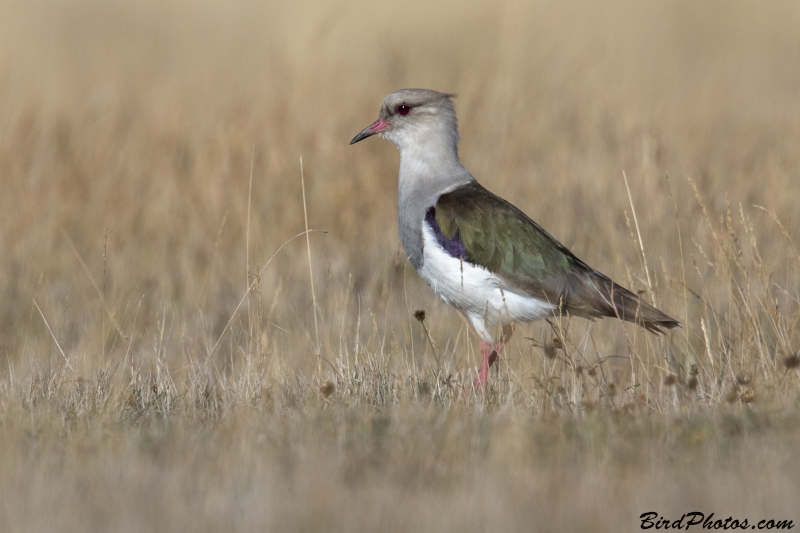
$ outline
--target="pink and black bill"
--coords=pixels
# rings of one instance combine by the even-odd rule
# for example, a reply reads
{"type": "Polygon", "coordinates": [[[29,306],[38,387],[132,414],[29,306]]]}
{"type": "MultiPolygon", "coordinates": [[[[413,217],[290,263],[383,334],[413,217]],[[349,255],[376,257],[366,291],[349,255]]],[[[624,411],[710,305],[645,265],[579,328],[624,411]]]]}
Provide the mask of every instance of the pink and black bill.
{"type": "Polygon", "coordinates": [[[379,119],[372,124],[366,128],[352,139],[349,144],[351,145],[356,143],[366,138],[379,133],[385,130],[388,125],[388,122],[379,119]]]}

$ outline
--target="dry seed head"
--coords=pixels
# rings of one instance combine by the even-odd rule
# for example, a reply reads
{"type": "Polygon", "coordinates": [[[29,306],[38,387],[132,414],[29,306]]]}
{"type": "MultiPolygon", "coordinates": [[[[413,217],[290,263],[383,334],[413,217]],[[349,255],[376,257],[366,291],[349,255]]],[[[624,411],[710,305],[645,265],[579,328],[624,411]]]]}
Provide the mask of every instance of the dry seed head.
{"type": "Polygon", "coordinates": [[[696,390],[698,386],[698,380],[695,374],[691,377],[686,384],[687,388],[691,390],[696,390]]]}
{"type": "Polygon", "coordinates": [[[690,376],[696,376],[700,373],[696,364],[692,364],[690,368],[690,376]]]}
{"type": "Polygon", "coordinates": [[[552,360],[557,356],[558,350],[563,349],[563,342],[558,337],[554,337],[551,341],[546,344],[544,348],[544,354],[547,358],[552,360]]]}
{"type": "Polygon", "coordinates": [[[546,358],[551,360],[555,358],[557,354],[557,352],[556,348],[551,344],[553,343],[547,343],[544,348],[544,354],[546,358]]]}
{"type": "Polygon", "coordinates": [[[424,310],[416,310],[413,314],[414,318],[421,323],[425,321],[426,317],[426,314],[424,310]]]}
{"type": "Polygon", "coordinates": [[[665,377],[663,382],[665,386],[672,386],[676,384],[677,382],[677,376],[671,373],[666,376],[665,377]]]}
{"type": "Polygon", "coordinates": [[[431,396],[431,384],[427,381],[420,381],[418,384],[418,390],[419,396],[427,398],[427,397],[431,396]]]}
{"type": "Polygon", "coordinates": [[[747,390],[741,394],[741,398],[742,403],[748,404],[753,402],[755,399],[754,393],[750,390],[747,390]]]}
{"type": "Polygon", "coordinates": [[[588,368],[587,373],[590,377],[595,377],[596,375],[596,370],[594,366],[588,368]]]}
{"type": "Polygon", "coordinates": [[[330,381],[325,381],[320,387],[320,392],[326,399],[334,393],[336,388],[334,383],[330,381]]]}
{"type": "Polygon", "coordinates": [[[792,369],[797,368],[800,364],[800,352],[794,352],[789,355],[782,360],[782,362],[787,369],[792,369]]]}

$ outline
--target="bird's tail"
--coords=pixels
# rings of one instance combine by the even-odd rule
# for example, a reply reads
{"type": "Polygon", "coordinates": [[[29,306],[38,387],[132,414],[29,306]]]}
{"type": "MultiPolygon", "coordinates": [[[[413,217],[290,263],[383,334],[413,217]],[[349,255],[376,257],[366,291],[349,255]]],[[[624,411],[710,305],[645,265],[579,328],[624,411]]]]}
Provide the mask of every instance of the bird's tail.
{"type": "Polygon", "coordinates": [[[680,323],[645,301],[638,295],[619,285],[600,273],[595,271],[591,285],[595,288],[599,296],[599,300],[595,299],[596,308],[602,309],[603,316],[612,317],[635,323],[656,334],[663,334],[665,329],[677,329],[681,327],[680,323]]]}

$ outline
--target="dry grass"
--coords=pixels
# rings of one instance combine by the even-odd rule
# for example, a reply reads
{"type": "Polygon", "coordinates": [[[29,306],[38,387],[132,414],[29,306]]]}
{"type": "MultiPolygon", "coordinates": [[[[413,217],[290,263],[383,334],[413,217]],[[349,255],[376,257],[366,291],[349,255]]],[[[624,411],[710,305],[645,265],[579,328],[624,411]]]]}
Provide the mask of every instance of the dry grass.
{"type": "Polygon", "coordinates": [[[800,295],[797,203],[800,193],[800,13],[796,3],[727,1],[613,2],[415,2],[401,4],[209,2],[13,1],[0,4],[0,296],[0,493],[0,529],[7,531],[254,531],[273,530],[618,531],[638,528],[638,514],[654,509],[669,517],[696,510],[751,519],[795,519],[799,463],[790,444],[800,437],[798,378],[800,295]],[[589,263],[645,296],[686,325],[662,339],[613,321],[562,320],[519,327],[485,396],[470,391],[478,355],[474,336],[457,314],[436,300],[404,259],[395,224],[397,154],[393,145],[374,140],[349,148],[348,139],[373,120],[385,93],[411,85],[458,92],[462,159],[483,184],[517,204],[589,263]],[[308,269],[305,227],[299,160],[303,156],[307,213],[310,234],[314,295],[308,269]]]}

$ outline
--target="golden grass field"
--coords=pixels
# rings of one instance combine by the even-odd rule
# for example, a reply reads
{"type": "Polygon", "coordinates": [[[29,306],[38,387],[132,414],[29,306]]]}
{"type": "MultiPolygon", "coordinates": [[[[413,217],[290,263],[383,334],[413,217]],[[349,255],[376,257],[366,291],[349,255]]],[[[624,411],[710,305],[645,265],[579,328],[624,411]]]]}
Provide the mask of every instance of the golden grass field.
{"type": "Polygon", "coordinates": [[[0,12],[0,530],[25,532],[260,531],[636,531],[641,513],[653,511],[672,519],[693,511],[757,523],[763,519],[800,521],[797,496],[800,485],[800,241],[800,3],[785,1],[696,0],[343,2],[5,0],[0,12]],[[684,322],[684,328],[657,338],[630,324],[565,318],[518,327],[484,395],[470,388],[479,358],[477,339],[458,314],[436,299],[407,263],[396,228],[397,150],[381,139],[348,146],[350,138],[375,119],[384,95],[405,86],[458,92],[462,161],[486,187],[517,204],[580,257],[684,322]],[[309,227],[319,231],[291,239],[305,230],[301,156],[309,227]]]}

